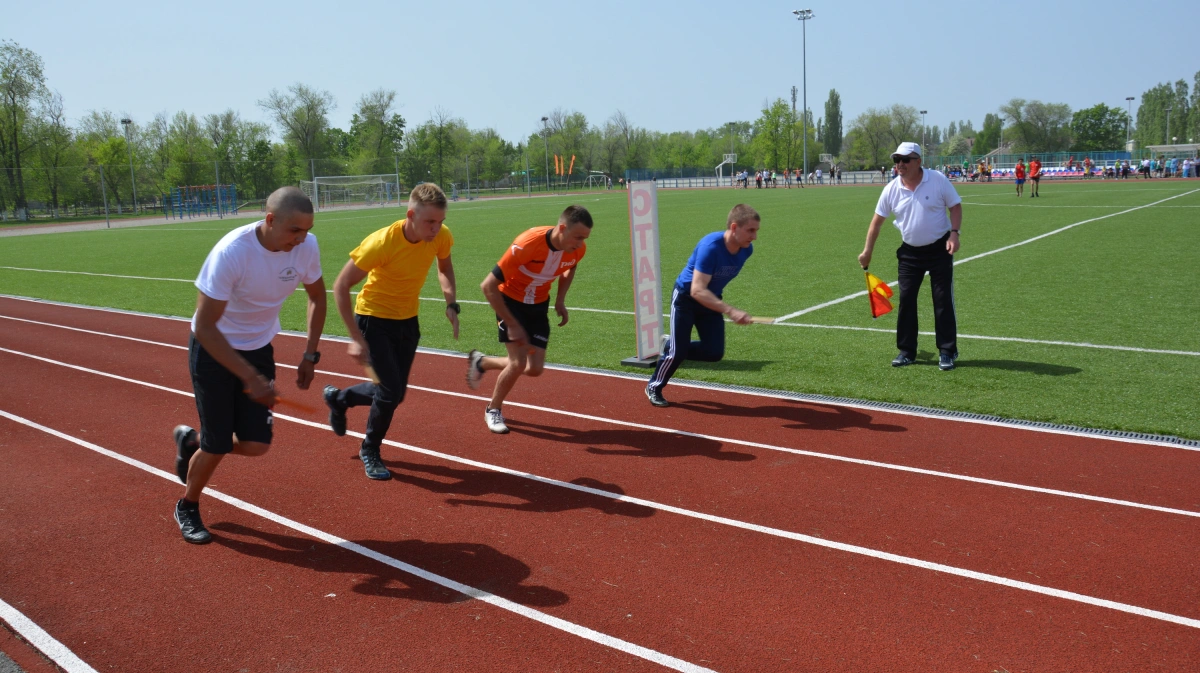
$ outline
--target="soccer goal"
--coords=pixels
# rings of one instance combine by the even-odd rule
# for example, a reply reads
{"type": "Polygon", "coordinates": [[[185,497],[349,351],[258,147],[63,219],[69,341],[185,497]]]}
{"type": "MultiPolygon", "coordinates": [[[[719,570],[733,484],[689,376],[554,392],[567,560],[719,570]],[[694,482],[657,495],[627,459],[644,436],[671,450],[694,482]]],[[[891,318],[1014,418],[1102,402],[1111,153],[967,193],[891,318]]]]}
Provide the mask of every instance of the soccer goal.
{"type": "Polygon", "coordinates": [[[316,209],[356,206],[385,206],[389,204],[400,205],[400,187],[396,173],[376,175],[332,176],[317,177],[314,181],[300,181],[300,188],[312,201],[316,209]]]}

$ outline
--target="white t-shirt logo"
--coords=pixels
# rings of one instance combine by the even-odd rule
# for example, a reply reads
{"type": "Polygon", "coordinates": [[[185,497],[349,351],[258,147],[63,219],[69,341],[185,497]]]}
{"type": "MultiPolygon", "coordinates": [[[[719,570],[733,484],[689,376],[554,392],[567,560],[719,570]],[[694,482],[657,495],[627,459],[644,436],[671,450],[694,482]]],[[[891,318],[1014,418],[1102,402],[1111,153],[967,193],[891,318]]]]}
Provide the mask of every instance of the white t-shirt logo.
{"type": "Polygon", "coordinates": [[[293,267],[289,266],[280,272],[279,276],[279,280],[285,282],[294,282],[299,272],[293,267]]]}

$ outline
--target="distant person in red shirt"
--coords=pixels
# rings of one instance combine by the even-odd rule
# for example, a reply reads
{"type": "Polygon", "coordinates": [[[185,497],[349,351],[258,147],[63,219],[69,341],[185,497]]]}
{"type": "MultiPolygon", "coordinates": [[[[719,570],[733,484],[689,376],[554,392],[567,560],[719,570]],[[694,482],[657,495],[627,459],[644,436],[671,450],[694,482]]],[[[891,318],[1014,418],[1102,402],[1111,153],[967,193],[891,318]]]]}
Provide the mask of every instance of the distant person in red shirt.
{"type": "Polygon", "coordinates": [[[1024,185],[1026,178],[1026,168],[1023,160],[1019,159],[1015,169],[1015,174],[1016,194],[1018,197],[1022,196],[1024,185]]]}
{"type": "Polygon", "coordinates": [[[1029,177],[1032,182],[1031,197],[1039,197],[1039,185],[1042,174],[1042,165],[1039,159],[1035,157],[1031,161],[1029,165],[1029,177]]]}

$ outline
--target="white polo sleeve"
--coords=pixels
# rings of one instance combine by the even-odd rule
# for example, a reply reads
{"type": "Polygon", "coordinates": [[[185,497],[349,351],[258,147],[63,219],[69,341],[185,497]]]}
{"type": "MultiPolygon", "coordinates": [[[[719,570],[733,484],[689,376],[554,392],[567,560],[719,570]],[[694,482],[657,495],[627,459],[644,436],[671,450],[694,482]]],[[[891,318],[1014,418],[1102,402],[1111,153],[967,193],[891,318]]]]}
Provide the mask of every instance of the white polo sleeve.
{"type": "Polygon", "coordinates": [[[962,200],[953,185],[948,178],[942,176],[941,181],[941,191],[943,200],[946,208],[951,208],[960,204],[962,200]]]}
{"type": "Polygon", "coordinates": [[[891,193],[892,184],[891,182],[883,188],[875,210],[875,214],[885,218],[891,215],[893,211],[890,197],[891,193]]]}
{"type": "Polygon", "coordinates": [[[206,259],[194,284],[197,289],[208,297],[220,301],[229,301],[232,297],[234,288],[241,274],[241,265],[236,255],[230,254],[228,248],[224,247],[218,250],[213,250],[206,259]]]}

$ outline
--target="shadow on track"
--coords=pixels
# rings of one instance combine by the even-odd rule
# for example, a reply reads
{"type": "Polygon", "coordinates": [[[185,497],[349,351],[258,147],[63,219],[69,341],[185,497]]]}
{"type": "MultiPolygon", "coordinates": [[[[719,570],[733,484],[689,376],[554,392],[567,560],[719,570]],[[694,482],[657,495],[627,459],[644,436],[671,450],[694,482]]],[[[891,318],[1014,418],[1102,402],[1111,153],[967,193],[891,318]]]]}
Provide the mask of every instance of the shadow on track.
{"type": "MultiPolygon", "coordinates": [[[[473,498],[446,498],[445,503],[454,506],[466,505],[540,513],[564,512],[573,510],[593,509],[606,514],[640,518],[654,516],[655,509],[615,499],[542,483],[518,476],[486,470],[467,469],[436,465],[429,465],[393,460],[383,460],[391,468],[394,480],[422,488],[433,493],[468,496],[473,498]],[[520,499],[525,502],[518,503],[479,499],[491,495],[520,499]]],[[[623,495],[624,491],[618,485],[605,483],[595,479],[580,477],[569,483],[623,495]]]]}
{"type": "Polygon", "coordinates": [[[633,456],[647,458],[676,458],[694,456],[718,460],[742,462],[756,460],[755,454],[722,450],[723,444],[715,440],[650,430],[634,429],[613,429],[579,430],[506,419],[506,423],[513,432],[551,441],[589,445],[588,452],[599,455],[633,456]],[[605,445],[627,447],[622,449],[602,449],[595,445],[605,445]]]}
{"type": "MultiPolygon", "coordinates": [[[[1083,370],[1077,367],[1038,362],[1011,360],[983,360],[961,359],[956,362],[956,368],[968,368],[995,369],[1040,375],[1057,376],[1062,376],[1082,373],[1083,370]]],[[[919,352],[916,365],[937,365],[938,357],[935,353],[919,352]]]]}
{"type": "Polygon", "coordinates": [[[821,404],[781,401],[773,404],[750,406],[740,406],[714,401],[671,401],[672,406],[696,412],[742,418],[778,418],[789,423],[782,427],[795,429],[842,431],[853,427],[879,432],[906,432],[907,428],[903,426],[874,422],[869,414],[851,408],[821,404]]]}
{"type": "Polygon", "coordinates": [[[686,360],[680,365],[680,370],[685,371],[689,369],[721,371],[761,372],[766,366],[774,364],[776,361],[723,359],[718,362],[707,362],[691,360],[686,360]]]}
{"type": "MultiPolygon", "coordinates": [[[[214,536],[214,542],[242,554],[278,563],[283,563],[322,573],[347,573],[358,581],[351,589],[358,594],[446,604],[470,600],[467,596],[323,541],[305,537],[266,532],[229,522],[220,522],[208,527],[223,534],[214,536]]],[[[531,574],[530,568],[522,562],[487,545],[468,543],[437,543],[418,540],[384,541],[359,539],[358,544],[398,560],[524,605],[545,607],[563,605],[570,600],[566,594],[543,586],[522,584],[531,574]]]]}

